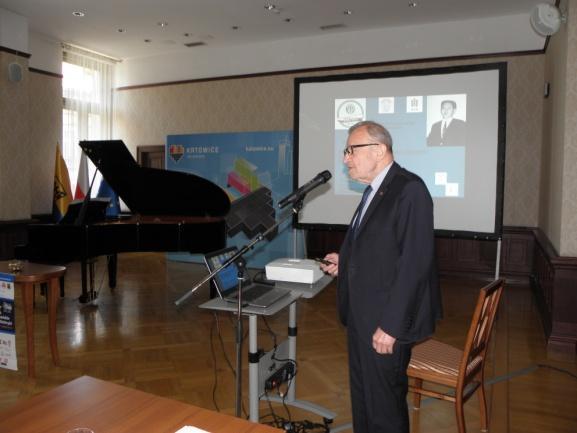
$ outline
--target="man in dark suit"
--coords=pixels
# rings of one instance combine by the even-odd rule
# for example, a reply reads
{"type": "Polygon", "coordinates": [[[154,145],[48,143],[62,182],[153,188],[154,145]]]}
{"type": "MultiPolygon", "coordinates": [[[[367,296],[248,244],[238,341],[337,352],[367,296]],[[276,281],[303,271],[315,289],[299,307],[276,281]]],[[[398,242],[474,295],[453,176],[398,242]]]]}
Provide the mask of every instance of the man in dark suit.
{"type": "Polygon", "coordinates": [[[442,120],[437,122],[432,125],[431,130],[427,138],[427,146],[466,146],[466,124],[463,120],[457,119],[453,117],[457,108],[456,102],[452,100],[445,100],[441,102],[441,110],[442,120]]]}
{"type": "Polygon", "coordinates": [[[344,158],[351,179],[369,185],[353,218],[339,253],[330,253],[324,258],[333,263],[321,266],[324,271],[338,277],[338,308],[341,321],[347,327],[351,397],[354,433],[409,433],[409,424],[407,404],[408,380],[406,372],[414,343],[434,333],[436,320],[441,317],[441,305],[434,251],[433,205],[431,197],[423,181],[416,175],[404,169],[394,162],[391,136],[385,128],[375,122],[365,121],[350,127],[344,158]]]}

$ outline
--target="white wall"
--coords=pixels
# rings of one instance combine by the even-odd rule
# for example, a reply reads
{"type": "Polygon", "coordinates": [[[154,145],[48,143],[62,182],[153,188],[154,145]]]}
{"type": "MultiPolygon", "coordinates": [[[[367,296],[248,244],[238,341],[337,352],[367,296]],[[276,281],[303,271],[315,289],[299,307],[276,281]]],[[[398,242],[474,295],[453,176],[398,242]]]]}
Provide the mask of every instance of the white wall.
{"type": "Polygon", "coordinates": [[[406,60],[506,52],[538,50],[543,49],[545,39],[534,32],[530,26],[528,14],[522,14],[482,19],[400,27],[384,29],[328,34],[320,36],[251,44],[233,47],[212,48],[208,46],[192,48],[188,51],[124,60],[117,68],[117,86],[121,87],[154,83],[309,68],[406,60]]]}
{"type": "Polygon", "coordinates": [[[4,9],[0,9],[0,46],[24,53],[28,53],[28,22],[27,18],[4,9]]]}
{"type": "Polygon", "coordinates": [[[29,66],[40,70],[57,74],[62,74],[62,51],[61,42],[53,40],[43,35],[35,33],[30,33],[29,45],[31,57],[30,56],[29,66]]]}
{"type": "Polygon", "coordinates": [[[29,67],[57,74],[61,74],[62,68],[62,51],[60,41],[53,40],[41,34],[30,32],[27,18],[9,11],[0,8],[0,46],[26,54],[30,54],[29,67]]]}

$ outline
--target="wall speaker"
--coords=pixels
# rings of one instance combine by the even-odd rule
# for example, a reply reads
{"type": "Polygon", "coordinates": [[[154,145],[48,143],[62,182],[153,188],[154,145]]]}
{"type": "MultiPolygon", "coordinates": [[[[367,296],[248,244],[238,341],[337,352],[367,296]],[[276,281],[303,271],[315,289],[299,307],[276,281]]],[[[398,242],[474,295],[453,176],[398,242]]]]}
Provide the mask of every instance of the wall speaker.
{"type": "Polygon", "coordinates": [[[15,82],[20,82],[22,79],[22,67],[20,64],[13,62],[8,65],[8,77],[10,81],[15,82]]]}
{"type": "Polygon", "coordinates": [[[530,17],[530,22],[534,30],[541,36],[549,36],[554,34],[559,30],[561,23],[565,21],[565,17],[562,15],[557,7],[548,3],[538,3],[532,10],[530,17]]]}

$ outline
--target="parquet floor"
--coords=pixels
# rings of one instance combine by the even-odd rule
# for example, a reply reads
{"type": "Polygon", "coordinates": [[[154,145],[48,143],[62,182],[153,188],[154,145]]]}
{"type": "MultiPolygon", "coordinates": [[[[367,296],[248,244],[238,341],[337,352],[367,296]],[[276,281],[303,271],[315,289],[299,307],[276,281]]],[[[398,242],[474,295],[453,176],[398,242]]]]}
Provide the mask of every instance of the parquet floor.
{"type": "MultiPolygon", "coordinates": [[[[96,283],[103,286],[95,305],[81,306],[76,300],[80,290],[78,264],[70,264],[66,279],[66,296],[60,300],[57,325],[61,367],[52,366],[47,335],[46,304],[40,293],[36,295],[35,323],[37,379],[31,380],[26,377],[26,353],[20,296],[17,292],[17,342],[19,371],[0,370],[0,410],[18,401],[66,382],[81,375],[89,375],[214,410],[213,391],[215,376],[218,381],[214,397],[221,411],[233,414],[235,406],[234,375],[224,356],[235,365],[234,322],[226,313],[219,314],[218,328],[214,315],[196,306],[208,299],[208,287],[199,290],[185,306],[177,309],[172,302],[204,275],[204,268],[198,265],[166,261],[164,254],[122,254],[119,258],[118,287],[113,293],[107,288],[103,259],[98,263],[96,283]],[[219,328],[223,343],[217,337],[219,328]]],[[[509,285],[503,296],[487,372],[492,432],[533,433],[541,432],[577,433],[577,362],[574,354],[547,352],[536,306],[527,286],[509,285]]],[[[350,422],[345,332],[337,322],[335,307],[335,288],[332,284],[314,299],[300,301],[297,310],[297,397],[323,406],[337,413],[334,425],[350,422]]],[[[445,317],[439,326],[436,337],[451,344],[462,345],[481,281],[443,280],[445,317]]],[[[425,399],[422,409],[411,413],[412,432],[442,433],[457,432],[452,404],[425,399]]],[[[283,312],[267,320],[279,343],[287,336],[288,312],[283,312]]],[[[466,406],[466,421],[469,432],[479,431],[477,400],[473,398],[466,406]]],[[[273,348],[273,336],[263,321],[259,320],[259,343],[265,351],[273,348]]],[[[321,421],[317,415],[290,408],[292,420],[321,421]]],[[[248,409],[247,382],[246,341],[243,360],[244,407],[248,409]]],[[[281,404],[271,404],[276,414],[287,418],[288,414],[281,404]]],[[[269,405],[261,400],[261,415],[269,412],[269,405]]]]}

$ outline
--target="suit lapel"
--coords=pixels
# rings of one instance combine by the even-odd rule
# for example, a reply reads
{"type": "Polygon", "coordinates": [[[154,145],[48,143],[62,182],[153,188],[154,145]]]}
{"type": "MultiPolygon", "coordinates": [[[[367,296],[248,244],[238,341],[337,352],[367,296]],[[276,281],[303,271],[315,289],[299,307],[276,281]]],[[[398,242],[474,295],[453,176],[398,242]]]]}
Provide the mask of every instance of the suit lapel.
{"type": "Polygon", "coordinates": [[[357,229],[357,237],[361,233],[367,223],[383,198],[385,196],[391,182],[396,175],[400,168],[400,166],[394,161],[378,190],[375,194],[368,208],[367,209],[359,226],[357,229]]]}

